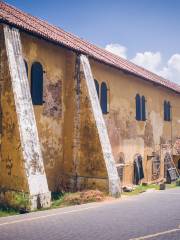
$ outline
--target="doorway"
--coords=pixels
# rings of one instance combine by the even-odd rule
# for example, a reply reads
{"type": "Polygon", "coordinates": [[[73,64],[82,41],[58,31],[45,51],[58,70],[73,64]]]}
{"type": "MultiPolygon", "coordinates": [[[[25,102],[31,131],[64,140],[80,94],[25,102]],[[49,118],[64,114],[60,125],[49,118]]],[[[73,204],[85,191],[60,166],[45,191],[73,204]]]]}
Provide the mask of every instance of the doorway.
{"type": "Polygon", "coordinates": [[[136,185],[140,184],[141,179],[145,178],[144,177],[143,161],[143,159],[141,155],[139,154],[137,154],[134,159],[134,165],[133,163],[134,169],[134,176],[133,183],[136,185]]]}

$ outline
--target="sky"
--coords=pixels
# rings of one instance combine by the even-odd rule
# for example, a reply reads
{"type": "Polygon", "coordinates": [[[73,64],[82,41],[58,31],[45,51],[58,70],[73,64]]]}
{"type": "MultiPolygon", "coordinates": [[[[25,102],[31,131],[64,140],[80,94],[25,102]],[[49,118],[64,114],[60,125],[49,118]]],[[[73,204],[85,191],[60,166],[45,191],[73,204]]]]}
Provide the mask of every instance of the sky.
{"type": "Polygon", "coordinates": [[[158,74],[175,82],[180,84],[180,4],[180,0],[52,0],[31,0],[27,1],[23,0],[6,0],[6,2],[15,6],[35,16],[37,16],[78,36],[86,40],[133,62],[158,74]]]}

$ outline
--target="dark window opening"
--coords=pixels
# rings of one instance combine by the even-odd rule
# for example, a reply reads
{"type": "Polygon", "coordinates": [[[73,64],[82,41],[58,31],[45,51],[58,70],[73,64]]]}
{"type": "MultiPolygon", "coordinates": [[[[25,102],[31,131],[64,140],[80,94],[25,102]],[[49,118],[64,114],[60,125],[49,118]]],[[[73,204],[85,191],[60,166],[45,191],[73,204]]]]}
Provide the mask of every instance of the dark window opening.
{"type": "Polygon", "coordinates": [[[99,99],[99,84],[97,80],[96,79],[94,80],[97,93],[99,99]]]}
{"type": "Polygon", "coordinates": [[[170,102],[164,101],[164,121],[171,121],[171,106],[170,102]]]}
{"type": "Polygon", "coordinates": [[[168,116],[167,121],[171,121],[171,106],[169,101],[167,104],[168,111],[167,109],[168,112],[168,116]]]}
{"type": "Polygon", "coordinates": [[[164,121],[167,121],[167,103],[168,102],[164,101],[164,121]]]}
{"type": "Polygon", "coordinates": [[[102,82],[101,87],[101,98],[100,100],[102,112],[103,114],[107,114],[108,112],[108,91],[107,86],[105,82],[102,82]]]}
{"type": "Polygon", "coordinates": [[[42,65],[38,62],[34,62],[32,65],[31,70],[31,91],[32,101],[34,105],[42,105],[43,103],[43,69],[42,65]]]}
{"type": "Polygon", "coordinates": [[[138,183],[139,185],[142,178],[143,180],[144,176],[143,161],[142,156],[138,154],[138,155],[135,156],[134,163],[134,178],[133,180],[134,184],[138,185],[138,183]]]}
{"type": "Polygon", "coordinates": [[[139,121],[141,120],[141,99],[139,94],[137,94],[136,97],[136,120],[139,121]]]}
{"type": "Polygon", "coordinates": [[[142,121],[146,121],[146,101],[144,96],[142,96],[142,121]]]}
{"type": "Polygon", "coordinates": [[[146,100],[144,96],[141,97],[138,93],[136,96],[136,120],[139,121],[146,121],[146,100]]]}

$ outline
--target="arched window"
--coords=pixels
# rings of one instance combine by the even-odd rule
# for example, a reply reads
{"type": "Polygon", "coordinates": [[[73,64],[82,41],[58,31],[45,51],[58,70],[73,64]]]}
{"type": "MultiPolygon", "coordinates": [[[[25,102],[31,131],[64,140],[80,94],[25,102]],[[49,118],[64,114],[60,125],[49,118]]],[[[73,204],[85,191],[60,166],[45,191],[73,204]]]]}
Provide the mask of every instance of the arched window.
{"type": "Polygon", "coordinates": [[[144,96],[142,96],[142,121],[145,121],[146,119],[146,101],[144,96]]]}
{"type": "Polygon", "coordinates": [[[32,101],[34,105],[42,105],[43,103],[43,69],[42,65],[38,62],[34,62],[32,65],[31,70],[31,91],[32,101]]]}
{"type": "Polygon", "coordinates": [[[107,114],[108,112],[108,91],[107,86],[105,82],[102,82],[101,87],[101,98],[100,100],[102,112],[103,114],[107,114]]]}
{"type": "Polygon", "coordinates": [[[141,97],[139,94],[137,94],[135,99],[136,101],[136,120],[139,121],[146,121],[146,100],[144,96],[141,97]]]}
{"type": "Polygon", "coordinates": [[[96,79],[94,80],[97,93],[99,99],[99,84],[97,80],[96,79]]]}
{"type": "Polygon", "coordinates": [[[26,72],[28,78],[28,65],[26,60],[24,58],[24,61],[26,72]]]}
{"type": "Polygon", "coordinates": [[[169,101],[167,104],[167,110],[168,116],[167,121],[171,121],[171,106],[169,101]]]}
{"type": "Polygon", "coordinates": [[[136,120],[140,121],[141,119],[141,99],[139,94],[137,94],[136,97],[136,120]]]}
{"type": "Polygon", "coordinates": [[[164,121],[171,121],[171,106],[170,102],[164,101],[164,121]]]}
{"type": "Polygon", "coordinates": [[[168,102],[164,101],[164,121],[167,121],[168,116],[167,115],[167,103],[168,102]]]}

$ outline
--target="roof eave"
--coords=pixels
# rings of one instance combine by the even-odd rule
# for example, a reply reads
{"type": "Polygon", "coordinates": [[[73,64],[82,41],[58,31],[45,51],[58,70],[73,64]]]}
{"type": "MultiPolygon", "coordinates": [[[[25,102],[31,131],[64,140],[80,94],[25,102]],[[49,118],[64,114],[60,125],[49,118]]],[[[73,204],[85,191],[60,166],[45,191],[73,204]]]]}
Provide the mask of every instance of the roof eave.
{"type": "Polygon", "coordinates": [[[152,80],[148,78],[142,77],[144,76],[139,75],[127,70],[120,67],[115,66],[114,64],[108,63],[105,61],[101,60],[90,54],[87,54],[87,52],[79,50],[78,50],[67,45],[54,40],[37,33],[38,32],[29,31],[26,29],[22,27],[17,25],[10,22],[5,19],[1,18],[0,20],[0,24],[6,24],[12,27],[14,27],[19,29],[22,31],[31,35],[47,41],[52,43],[58,46],[64,47],[65,48],[76,53],[77,54],[83,54],[98,62],[99,62],[112,67],[118,70],[121,70],[123,73],[133,75],[131,76],[137,77],[141,79],[156,85],[170,90],[174,92],[179,95],[180,93],[180,92],[172,88],[159,83],[155,82],[152,80]]]}

